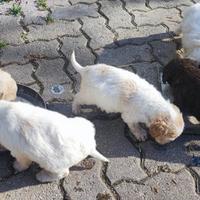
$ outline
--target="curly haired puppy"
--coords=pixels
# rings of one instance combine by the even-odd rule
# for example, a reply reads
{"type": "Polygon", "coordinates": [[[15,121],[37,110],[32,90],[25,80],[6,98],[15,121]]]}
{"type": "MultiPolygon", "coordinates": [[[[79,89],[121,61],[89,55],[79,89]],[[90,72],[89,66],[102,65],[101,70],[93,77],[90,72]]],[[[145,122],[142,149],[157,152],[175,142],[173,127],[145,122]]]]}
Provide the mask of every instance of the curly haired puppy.
{"type": "Polygon", "coordinates": [[[0,70],[0,99],[7,100],[15,100],[16,98],[17,89],[17,85],[15,81],[11,76],[10,74],[4,71],[0,70]]]}
{"type": "Polygon", "coordinates": [[[144,123],[149,128],[150,134],[159,144],[164,144],[174,140],[182,133],[184,126],[182,115],[178,109],[163,98],[159,91],[152,85],[137,75],[128,71],[104,64],[100,64],[83,67],[75,61],[75,56],[73,52],[71,59],[72,64],[76,70],[81,74],[81,79],[80,91],[75,96],[73,104],[73,111],[77,114],[80,110],[80,105],[83,104],[89,105],[91,104],[96,105],[103,110],[107,112],[117,112],[121,113],[122,118],[128,125],[131,131],[138,140],[144,141],[147,137],[146,133],[139,125],[139,123],[144,123]]]}
{"type": "Polygon", "coordinates": [[[181,23],[181,27],[180,28],[183,35],[182,40],[182,44],[185,51],[185,57],[198,61],[199,64],[200,62],[200,3],[196,3],[196,4],[190,7],[185,11],[183,19],[181,23]]]}
{"type": "MultiPolygon", "coordinates": [[[[0,99],[7,100],[12,101],[10,100],[14,100],[16,99],[17,89],[17,85],[15,81],[11,76],[10,74],[4,71],[0,70],[0,99]]],[[[0,143],[0,151],[4,151],[5,150],[3,146],[0,143]]]]}
{"type": "Polygon", "coordinates": [[[174,99],[174,103],[180,108],[182,112],[185,112],[194,116],[199,120],[200,120],[200,70],[198,65],[197,62],[190,59],[176,59],[171,61],[168,65],[166,65],[163,71],[163,82],[166,83],[166,82],[170,85],[174,99]]]}
{"type": "Polygon", "coordinates": [[[49,182],[60,179],[68,175],[70,167],[76,164],[89,155],[107,162],[108,160],[96,150],[95,133],[94,125],[86,119],[80,117],[72,118],[68,118],[56,112],[51,111],[30,105],[30,104],[19,102],[12,102],[1,100],[0,103],[0,141],[7,149],[11,151],[11,155],[15,157],[14,168],[18,171],[22,171],[27,169],[33,161],[39,164],[42,169],[35,177],[41,182],[49,182]]]}

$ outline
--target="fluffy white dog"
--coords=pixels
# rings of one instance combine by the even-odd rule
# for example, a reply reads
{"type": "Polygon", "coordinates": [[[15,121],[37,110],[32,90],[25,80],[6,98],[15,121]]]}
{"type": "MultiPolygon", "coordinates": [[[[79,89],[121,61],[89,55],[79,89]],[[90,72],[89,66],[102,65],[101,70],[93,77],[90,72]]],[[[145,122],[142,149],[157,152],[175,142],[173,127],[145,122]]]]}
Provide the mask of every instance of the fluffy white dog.
{"type": "Polygon", "coordinates": [[[9,100],[15,100],[16,98],[17,89],[17,85],[15,81],[11,76],[10,74],[4,71],[0,70],[0,99],[9,100]]]}
{"type": "Polygon", "coordinates": [[[137,75],[128,71],[103,64],[99,64],[83,67],[75,60],[74,51],[71,58],[72,65],[81,75],[81,80],[80,91],[75,96],[73,103],[73,111],[76,113],[80,112],[80,104],[90,105],[91,104],[96,105],[103,110],[107,112],[117,112],[121,113],[122,118],[128,125],[131,131],[138,140],[144,141],[147,136],[146,132],[139,126],[139,123],[145,123],[148,128],[149,128],[151,136],[160,144],[164,144],[174,140],[182,133],[184,126],[184,122],[181,114],[178,108],[166,101],[155,87],[137,75]]]}
{"type": "Polygon", "coordinates": [[[182,38],[182,44],[185,51],[185,57],[189,58],[198,62],[199,64],[200,62],[200,3],[196,3],[196,4],[190,7],[185,11],[183,19],[181,23],[180,31],[181,31],[183,35],[182,38]]]}
{"type": "Polygon", "coordinates": [[[0,100],[0,143],[9,150],[11,151],[11,155],[15,157],[16,159],[13,166],[18,171],[22,171],[27,169],[33,161],[39,164],[42,169],[35,177],[41,182],[49,182],[60,179],[68,175],[70,167],[76,164],[89,155],[104,161],[108,162],[108,160],[96,150],[95,133],[94,125],[89,121],[80,117],[72,118],[68,118],[58,113],[33,106],[29,104],[20,102],[11,102],[0,100]]]}

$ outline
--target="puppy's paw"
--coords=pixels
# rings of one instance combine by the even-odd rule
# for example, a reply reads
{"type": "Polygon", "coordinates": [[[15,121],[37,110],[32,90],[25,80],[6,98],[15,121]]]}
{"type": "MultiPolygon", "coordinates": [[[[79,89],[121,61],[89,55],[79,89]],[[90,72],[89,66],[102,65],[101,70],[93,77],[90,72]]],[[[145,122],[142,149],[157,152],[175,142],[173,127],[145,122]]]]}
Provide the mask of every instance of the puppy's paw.
{"type": "Polygon", "coordinates": [[[13,168],[17,171],[15,172],[20,172],[26,170],[28,167],[21,165],[16,159],[13,164],[13,168]]]}
{"type": "Polygon", "coordinates": [[[43,182],[43,183],[47,182],[51,182],[59,180],[65,177],[69,174],[69,169],[68,171],[67,169],[65,173],[60,173],[56,174],[58,173],[53,173],[43,170],[40,171],[40,172],[36,174],[36,178],[39,182],[43,182]]]}
{"type": "Polygon", "coordinates": [[[51,179],[49,172],[45,171],[46,170],[41,170],[40,172],[36,174],[36,179],[40,182],[51,182],[52,181],[52,177],[51,179]]]}
{"type": "Polygon", "coordinates": [[[136,123],[134,124],[129,124],[129,127],[132,133],[136,138],[138,141],[145,141],[148,137],[147,132],[137,124],[136,123]]]}
{"type": "Polygon", "coordinates": [[[136,131],[134,134],[137,140],[143,142],[141,141],[146,141],[148,137],[147,132],[144,130],[141,131],[136,133],[136,131]]]}

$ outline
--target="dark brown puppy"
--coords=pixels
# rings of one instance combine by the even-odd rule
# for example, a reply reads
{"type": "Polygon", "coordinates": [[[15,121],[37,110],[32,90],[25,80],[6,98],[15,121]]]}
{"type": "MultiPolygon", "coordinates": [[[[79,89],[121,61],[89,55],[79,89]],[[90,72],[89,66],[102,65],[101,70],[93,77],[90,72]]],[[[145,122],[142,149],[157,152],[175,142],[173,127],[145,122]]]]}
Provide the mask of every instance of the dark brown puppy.
{"type": "Polygon", "coordinates": [[[200,69],[198,65],[195,61],[188,59],[183,59],[177,58],[179,59],[172,60],[164,69],[162,78],[164,83],[166,83],[166,82],[170,85],[174,99],[174,104],[176,104],[181,110],[181,111],[194,116],[199,120],[200,120],[200,69]]]}

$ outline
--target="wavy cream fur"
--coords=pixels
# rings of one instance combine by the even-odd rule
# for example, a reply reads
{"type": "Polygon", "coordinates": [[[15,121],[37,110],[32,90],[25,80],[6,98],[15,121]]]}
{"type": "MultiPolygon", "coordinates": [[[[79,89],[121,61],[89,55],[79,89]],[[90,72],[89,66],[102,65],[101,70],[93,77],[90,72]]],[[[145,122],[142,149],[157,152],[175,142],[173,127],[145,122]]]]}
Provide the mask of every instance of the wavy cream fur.
{"type": "Polygon", "coordinates": [[[11,76],[10,74],[4,71],[0,70],[0,99],[9,100],[15,100],[16,98],[17,89],[17,85],[15,81],[11,76]]]}
{"type": "Polygon", "coordinates": [[[200,3],[196,3],[196,4],[190,7],[185,11],[183,19],[181,23],[181,31],[183,35],[182,40],[182,44],[185,51],[185,56],[193,60],[199,61],[197,62],[200,63],[200,3]]]}
{"type": "MultiPolygon", "coordinates": [[[[145,140],[147,136],[145,131],[138,126],[138,122],[145,123],[149,129],[154,122],[161,119],[165,120],[165,132],[161,131],[157,134],[153,134],[158,142],[163,144],[173,140],[182,133],[184,125],[182,115],[177,108],[164,99],[158,90],[152,85],[137,75],[128,71],[103,64],[99,64],[83,67],[75,61],[75,56],[73,52],[71,59],[72,64],[76,70],[81,74],[81,80],[80,91],[75,96],[73,104],[73,111],[77,114],[80,110],[80,105],[83,104],[88,105],[92,104],[97,106],[108,113],[113,112],[119,112],[124,120],[128,125],[133,134],[135,135],[138,140],[145,140]]],[[[150,133],[151,135],[151,128],[150,133]]]]}
{"type": "Polygon", "coordinates": [[[104,161],[109,161],[96,150],[95,133],[95,129],[93,124],[89,121],[81,117],[69,118],[56,112],[51,111],[20,102],[9,102],[1,100],[0,103],[0,143],[9,150],[16,159],[14,166],[16,170],[21,171],[27,169],[30,165],[32,161],[38,163],[43,170],[37,174],[36,178],[42,182],[48,182],[63,178],[68,175],[70,167],[78,163],[89,155],[93,156],[104,161]]]}

